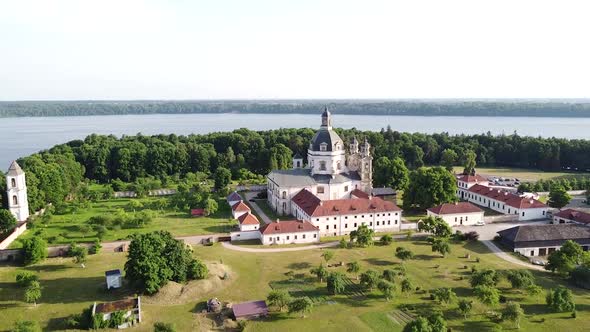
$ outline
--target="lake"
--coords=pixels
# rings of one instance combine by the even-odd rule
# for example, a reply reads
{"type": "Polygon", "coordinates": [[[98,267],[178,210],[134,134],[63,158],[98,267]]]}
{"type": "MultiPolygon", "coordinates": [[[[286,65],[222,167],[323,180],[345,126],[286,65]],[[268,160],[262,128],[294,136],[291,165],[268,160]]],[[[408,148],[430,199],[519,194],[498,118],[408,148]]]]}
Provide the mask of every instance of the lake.
{"type": "MultiPolygon", "coordinates": [[[[219,114],[135,115],[55,117],[0,118],[0,169],[7,169],[10,161],[73,139],[82,139],[92,133],[122,135],[133,135],[140,132],[145,135],[174,133],[179,135],[200,134],[218,131],[229,131],[244,127],[254,130],[264,130],[280,128],[299,128],[303,127],[318,128],[320,124],[320,111],[317,115],[305,114],[239,114],[235,113],[219,114]]],[[[336,113],[333,121],[335,127],[352,128],[377,131],[388,125],[394,130],[406,132],[419,132],[424,133],[447,132],[451,134],[479,134],[489,131],[494,134],[510,134],[516,131],[521,135],[590,139],[590,118],[538,118],[516,117],[458,117],[390,116],[340,115],[336,113]]]]}

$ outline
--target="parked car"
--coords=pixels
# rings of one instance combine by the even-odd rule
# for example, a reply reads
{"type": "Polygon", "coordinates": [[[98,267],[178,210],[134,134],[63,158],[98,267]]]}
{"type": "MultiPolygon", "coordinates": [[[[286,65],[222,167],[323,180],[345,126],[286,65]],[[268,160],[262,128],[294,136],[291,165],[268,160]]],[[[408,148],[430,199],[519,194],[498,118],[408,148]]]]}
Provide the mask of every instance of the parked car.
{"type": "Polygon", "coordinates": [[[479,221],[475,223],[475,226],[485,226],[485,222],[483,221],[479,221]]]}
{"type": "Polygon", "coordinates": [[[534,265],[545,266],[546,264],[545,262],[537,259],[534,259],[530,262],[534,265]]]}

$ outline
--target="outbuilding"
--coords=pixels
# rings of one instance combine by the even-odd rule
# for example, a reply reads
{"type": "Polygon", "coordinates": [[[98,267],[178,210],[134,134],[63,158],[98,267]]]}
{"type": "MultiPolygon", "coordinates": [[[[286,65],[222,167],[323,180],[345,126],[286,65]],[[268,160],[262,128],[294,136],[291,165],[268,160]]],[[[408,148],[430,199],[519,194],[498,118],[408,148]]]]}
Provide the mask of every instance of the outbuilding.
{"type": "Polygon", "coordinates": [[[259,301],[253,301],[236,304],[232,306],[233,313],[236,320],[242,320],[263,317],[268,315],[268,308],[266,303],[263,299],[259,301]]]}
{"type": "Polygon", "coordinates": [[[584,251],[588,251],[590,247],[590,227],[583,225],[571,223],[573,224],[542,224],[522,225],[514,227],[497,232],[500,237],[500,242],[512,250],[528,257],[539,256],[546,256],[561,248],[565,241],[570,240],[575,242],[581,245],[584,251]]]}
{"type": "Polygon", "coordinates": [[[427,209],[427,216],[439,217],[445,221],[450,226],[473,225],[484,222],[484,211],[475,205],[468,202],[458,202],[454,203],[446,203],[427,209]]]}
{"type": "Polygon", "coordinates": [[[120,288],[122,285],[122,275],[120,270],[118,269],[113,269],[115,270],[110,270],[105,272],[106,281],[107,287],[107,289],[115,288],[120,288]]]}

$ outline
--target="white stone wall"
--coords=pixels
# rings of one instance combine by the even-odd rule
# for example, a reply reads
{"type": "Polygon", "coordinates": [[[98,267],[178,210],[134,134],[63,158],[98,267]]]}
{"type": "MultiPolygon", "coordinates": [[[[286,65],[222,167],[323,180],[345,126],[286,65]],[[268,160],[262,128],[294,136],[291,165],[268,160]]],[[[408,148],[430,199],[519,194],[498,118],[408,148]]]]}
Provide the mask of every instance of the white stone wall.
{"type": "Polygon", "coordinates": [[[287,233],[267,235],[262,235],[262,244],[266,245],[277,244],[289,244],[306,243],[310,243],[319,242],[320,236],[318,231],[312,231],[308,232],[287,233]]]}
{"type": "Polygon", "coordinates": [[[484,221],[484,212],[465,213],[457,214],[449,214],[439,215],[427,210],[427,216],[439,217],[443,219],[451,227],[455,226],[468,225],[475,225],[477,222],[484,221]]]}
{"type": "Polygon", "coordinates": [[[261,236],[259,231],[255,230],[257,231],[249,231],[231,232],[230,235],[231,241],[240,241],[247,240],[260,239],[261,236]]]}
{"type": "Polygon", "coordinates": [[[249,225],[251,224],[243,225],[241,223],[240,227],[240,231],[244,232],[249,231],[254,231],[259,229],[259,225],[249,225]]]}

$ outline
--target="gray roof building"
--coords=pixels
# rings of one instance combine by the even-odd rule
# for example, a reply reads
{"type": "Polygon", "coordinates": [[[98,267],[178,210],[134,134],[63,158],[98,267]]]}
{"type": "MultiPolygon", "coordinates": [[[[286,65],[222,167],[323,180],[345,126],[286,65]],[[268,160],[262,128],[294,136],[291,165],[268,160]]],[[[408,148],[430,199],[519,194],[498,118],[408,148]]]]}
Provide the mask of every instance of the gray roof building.
{"type": "Polygon", "coordinates": [[[268,175],[268,179],[281,187],[299,187],[312,186],[318,184],[332,184],[343,183],[355,180],[360,180],[359,172],[350,172],[331,175],[323,174],[319,174],[311,175],[311,169],[303,168],[298,169],[280,170],[273,170],[268,175]]]}
{"type": "Polygon", "coordinates": [[[566,240],[571,240],[583,246],[590,246],[590,227],[578,224],[539,224],[537,225],[523,225],[514,227],[497,232],[501,238],[501,242],[515,249],[520,248],[547,247],[556,247],[561,246],[566,240]]]}

